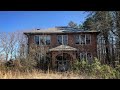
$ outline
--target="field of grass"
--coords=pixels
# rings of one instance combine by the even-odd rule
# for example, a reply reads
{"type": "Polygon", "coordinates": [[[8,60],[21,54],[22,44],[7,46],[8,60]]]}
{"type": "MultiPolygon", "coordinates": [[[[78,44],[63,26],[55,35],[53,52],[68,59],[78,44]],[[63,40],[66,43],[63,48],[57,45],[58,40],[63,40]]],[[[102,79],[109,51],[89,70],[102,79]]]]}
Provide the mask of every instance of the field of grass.
{"type": "Polygon", "coordinates": [[[95,78],[84,75],[79,75],[72,72],[52,72],[54,71],[46,72],[46,73],[41,71],[33,70],[32,72],[28,71],[24,72],[16,71],[11,71],[11,70],[6,72],[4,71],[0,71],[0,79],[93,79],[95,78]]]}

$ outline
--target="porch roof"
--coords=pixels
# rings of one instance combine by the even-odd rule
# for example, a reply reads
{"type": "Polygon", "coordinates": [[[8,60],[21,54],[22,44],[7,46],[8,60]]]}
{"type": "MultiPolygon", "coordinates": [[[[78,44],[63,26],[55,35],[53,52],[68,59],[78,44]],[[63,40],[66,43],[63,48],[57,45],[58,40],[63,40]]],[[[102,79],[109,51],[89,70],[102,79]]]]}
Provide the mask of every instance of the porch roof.
{"type": "Polygon", "coordinates": [[[63,51],[61,50],[66,51],[76,51],[77,49],[70,46],[65,45],[62,45],[58,46],[54,48],[49,49],[49,51],[63,51]]]}

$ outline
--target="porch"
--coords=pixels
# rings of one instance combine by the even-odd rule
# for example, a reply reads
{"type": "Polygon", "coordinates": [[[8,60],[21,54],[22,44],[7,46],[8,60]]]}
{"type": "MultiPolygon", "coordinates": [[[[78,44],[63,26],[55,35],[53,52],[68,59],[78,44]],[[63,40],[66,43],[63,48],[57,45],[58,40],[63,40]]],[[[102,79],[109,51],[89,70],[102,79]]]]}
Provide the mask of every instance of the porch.
{"type": "Polygon", "coordinates": [[[77,49],[66,45],[61,45],[56,47],[48,50],[50,51],[52,58],[51,57],[52,61],[52,67],[53,69],[57,69],[59,71],[64,71],[68,70],[71,65],[74,59],[75,61],[76,59],[76,53],[77,49]]]}

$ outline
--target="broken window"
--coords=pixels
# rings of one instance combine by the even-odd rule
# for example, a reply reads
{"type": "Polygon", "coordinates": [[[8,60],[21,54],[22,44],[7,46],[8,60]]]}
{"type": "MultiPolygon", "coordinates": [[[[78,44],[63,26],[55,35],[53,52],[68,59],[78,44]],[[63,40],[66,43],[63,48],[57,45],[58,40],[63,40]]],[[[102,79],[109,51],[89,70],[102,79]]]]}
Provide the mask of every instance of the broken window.
{"type": "Polygon", "coordinates": [[[35,44],[39,45],[39,36],[35,36],[35,44]]]}

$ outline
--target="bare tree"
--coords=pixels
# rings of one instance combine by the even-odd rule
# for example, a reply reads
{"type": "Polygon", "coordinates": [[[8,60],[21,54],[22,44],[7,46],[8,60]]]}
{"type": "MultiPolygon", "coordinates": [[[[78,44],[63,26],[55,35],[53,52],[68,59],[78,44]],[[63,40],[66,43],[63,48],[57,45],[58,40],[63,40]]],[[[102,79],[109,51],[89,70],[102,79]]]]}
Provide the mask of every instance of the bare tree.
{"type": "Polygon", "coordinates": [[[0,32],[0,41],[1,53],[4,53],[5,55],[5,60],[8,60],[8,57],[10,52],[9,43],[9,39],[8,35],[10,34],[2,32],[1,34],[0,32]]]}

